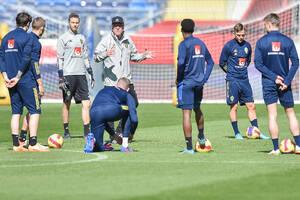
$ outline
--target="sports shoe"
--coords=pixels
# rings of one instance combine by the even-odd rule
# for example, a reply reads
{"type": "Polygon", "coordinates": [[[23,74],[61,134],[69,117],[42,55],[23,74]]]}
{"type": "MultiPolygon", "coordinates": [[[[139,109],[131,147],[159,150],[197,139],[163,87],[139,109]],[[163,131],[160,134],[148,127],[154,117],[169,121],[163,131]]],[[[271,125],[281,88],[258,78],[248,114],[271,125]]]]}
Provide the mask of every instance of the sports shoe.
{"type": "Polygon", "coordinates": [[[29,144],[29,142],[30,141],[26,140],[23,142],[19,140],[19,146],[24,146],[22,147],[28,148],[29,144]]]}
{"type": "Polygon", "coordinates": [[[200,144],[200,146],[205,146],[206,138],[200,139],[199,137],[198,140],[200,144]]]}
{"type": "Polygon", "coordinates": [[[20,146],[13,146],[13,152],[26,152],[29,150],[23,147],[25,146],[21,145],[18,145],[20,146]]]}
{"type": "Polygon", "coordinates": [[[269,155],[280,155],[280,150],[279,149],[275,150],[274,149],[267,154],[269,155]]]}
{"type": "Polygon", "coordinates": [[[64,134],[64,139],[71,139],[70,133],[65,134],[67,133],[64,134]]]}
{"type": "Polygon", "coordinates": [[[262,133],[260,133],[260,138],[263,139],[267,139],[265,140],[270,139],[270,137],[266,136],[262,133]]]}
{"type": "Polygon", "coordinates": [[[28,147],[28,151],[31,152],[50,152],[49,148],[38,143],[35,143],[37,144],[33,146],[29,145],[28,147]]]}
{"type": "Polygon", "coordinates": [[[181,152],[179,153],[182,154],[194,154],[194,149],[188,150],[189,149],[185,149],[181,152]]]}
{"type": "Polygon", "coordinates": [[[93,153],[94,146],[95,144],[94,145],[95,141],[94,134],[92,133],[88,133],[86,141],[84,148],[84,152],[87,153],[93,153]]]}
{"type": "Polygon", "coordinates": [[[300,154],[300,146],[297,146],[296,144],[295,149],[295,154],[300,154]]]}
{"type": "Polygon", "coordinates": [[[243,139],[243,136],[239,133],[238,132],[235,136],[235,139],[243,139]]]}
{"type": "Polygon", "coordinates": [[[128,147],[126,147],[126,148],[122,146],[120,150],[120,152],[133,152],[133,150],[128,147]]]}
{"type": "Polygon", "coordinates": [[[109,141],[106,141],[106,142],[102,148],[103,151],[113,151],[114,149],[111,145],[109,141]]]}

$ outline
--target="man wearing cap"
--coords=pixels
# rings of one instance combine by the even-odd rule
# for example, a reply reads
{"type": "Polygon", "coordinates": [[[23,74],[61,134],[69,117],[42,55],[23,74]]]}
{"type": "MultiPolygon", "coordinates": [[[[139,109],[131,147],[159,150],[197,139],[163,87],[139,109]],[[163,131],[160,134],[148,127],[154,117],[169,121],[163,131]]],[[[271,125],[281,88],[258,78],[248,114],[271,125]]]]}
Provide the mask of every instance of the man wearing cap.
{"type": "MultiPolygon", "coordinates": [[[[132,80],[130,66],[130,61],[137,62],[143,61],[148,58],[153,59],[154,55],[151,51],[147,51],[147,50],[143,53],[138,53],[136,48],[132,40],[129,35],[124,32],[124,22],[123,18],[119,16],[112,17],[112,32],[104,37],[99,43],[96,48],[94,54],[94,58],[96,62],[104,61],[104,87],[113,87],[117,82],[119,78],[124,77],[130,80],[130,86],[129,92],[133,97],[135,101],[136,107],[138,106],[138,101],[137,97],[132,80]]],[[[121,122],[120,122],[116,131],[118,135],[122,133],[121,126],[121,122]]],[[[133,134],[130,134],[129,138],[130,140],[133,138],[133,134]]],[[[109,124],[113,129],[113,122],[109,124]]]]}

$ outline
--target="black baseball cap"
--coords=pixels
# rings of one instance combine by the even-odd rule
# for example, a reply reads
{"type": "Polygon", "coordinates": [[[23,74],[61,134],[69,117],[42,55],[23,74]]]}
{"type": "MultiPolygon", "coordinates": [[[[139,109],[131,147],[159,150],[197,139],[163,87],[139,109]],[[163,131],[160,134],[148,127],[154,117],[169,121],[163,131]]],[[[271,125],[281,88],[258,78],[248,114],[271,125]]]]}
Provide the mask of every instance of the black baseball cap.
{"type": "Polygon", "coordinates": [[[119,23],[120,24],[124,24],[124,22],[123,18],[119,16],[116,16],[112,18],[112,24],[119,23]]]}

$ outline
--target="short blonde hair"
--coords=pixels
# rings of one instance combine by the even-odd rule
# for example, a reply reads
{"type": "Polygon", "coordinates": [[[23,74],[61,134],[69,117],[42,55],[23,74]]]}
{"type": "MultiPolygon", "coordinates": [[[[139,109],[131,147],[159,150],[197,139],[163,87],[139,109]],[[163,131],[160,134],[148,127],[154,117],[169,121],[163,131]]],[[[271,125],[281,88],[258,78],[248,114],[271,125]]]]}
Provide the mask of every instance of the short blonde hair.
{"type": "Polygon", "coordinates": [[[44,19],[41,17],[37,17],[33,20],[32,24],[32,28],[36,30],[42,27],[45,27],[46,23],[44,19]]]}
{"type": "Polygon", "coordinates": [[[126,90],[129,88],[130,84],[130,82],[128,78],[124,77],[120,78],[118,81],[118,85],[120,85],[126,90]]]}
{"type": "Polygon", "coordinates": [[[268,22],[272,24],[273,26],[278,27],[279,27],[281,22],[279,16],[275,13],[271,13],[269,14],[264,18],[264,22],[268,22]]]}

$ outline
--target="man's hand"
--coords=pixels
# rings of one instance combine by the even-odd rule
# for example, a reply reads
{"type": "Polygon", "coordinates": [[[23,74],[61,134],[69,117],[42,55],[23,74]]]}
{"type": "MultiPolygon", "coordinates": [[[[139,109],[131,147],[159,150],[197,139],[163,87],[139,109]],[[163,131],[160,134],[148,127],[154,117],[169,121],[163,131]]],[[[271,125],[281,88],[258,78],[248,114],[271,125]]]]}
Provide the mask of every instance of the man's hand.
{"type": "Polygon", "coordinates": [[[44,96],[44,89],[43,84],[39,84],[38,86],[39,90],[39,93],[40,97],[44,96]]]}
{"type": "Polygon", "coordinates": [[[17,84],[20,79],[16,77],[15,77],[11,79],[9,85],[8,83],[8,88],[12,88],[13,87],[17,84]]]}
{"type": "Polygon", "coordinates": [[[115,54],[115,46],[113,46],[113,47],[108,50],[107,49],[106,56],[108,57],[115,54]]]}
{"type": "Polygon", "coordinates": [[[276,79],[275,78],[275,83],[279,85],[282,85],[283,84],[283,80],[285,80],[280,76],[278,75],[276,79]]]}
{"type": "Polygon", "coordinates": [[[289,87],[285,84],[283,82],[279,88],[282,92],[283,91],[287,89],[289,87]]]}
{"type": "Polygon", "coordinates": [[[91,87],[93,90],[95,83],[95,79],[94,81],[93,75],[90,75],[91,87]]]}
{"type": "Polygon", "coordinates": [[[153,59],[155,58],[155,53],[147,50],[146,48],[144,53],[147,59],[150,59],[148,58],[153,59]]]}

